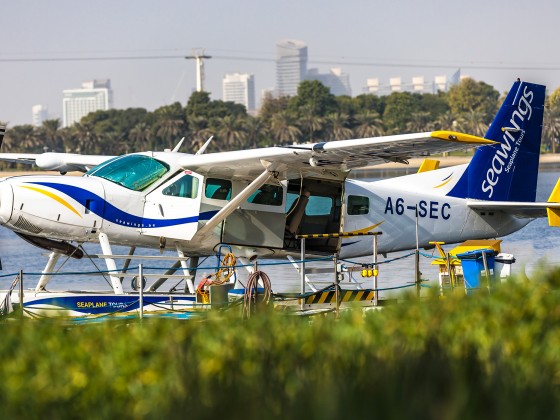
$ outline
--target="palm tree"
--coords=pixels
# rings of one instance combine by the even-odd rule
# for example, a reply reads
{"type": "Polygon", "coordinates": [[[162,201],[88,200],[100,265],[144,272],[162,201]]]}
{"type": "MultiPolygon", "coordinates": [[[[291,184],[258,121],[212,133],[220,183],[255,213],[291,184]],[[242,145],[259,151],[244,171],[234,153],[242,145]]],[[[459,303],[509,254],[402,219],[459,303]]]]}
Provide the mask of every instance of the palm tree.
{"type": "MultiPolygon", "coordinates": [[[[134,150],[139,151],[146,150],[150,149],[150,141],[153,136],[151,128],[148,124],[144,122],[140,122],[131,129],[129,133],[129,139],[132,143],[134,150]]],[[[153,150],[153,146],[151,149],[153,150]]]]}
{"type": "Polygon", "coordinates": [[[201,116],[195,115],[191,115],[187,117],[187,121],[189,128],[190,146],[190,150],[194,152],[199,150],[202,145],[215,133],[207,127],[207,122],[206,118],[201,116]]]}
{"type": "Polygon", "coordinates": [[[76,136],[74,131],[72,127],[66,127],[59,130],[58,133],[62,143],[62,147],[65,153],[71,153],[75,151],[75,149],[73,146],[77,144],[76,136]]]}
{"type": "Polygon", "coordinates": [[[464,120],[464,125],[465,131],[472,135],[483,137],[488,128],[488,124],[484,123],[485,115],[483,112],[479,110],[472,109],[463,116],[464,120]]]}
{"type": "Polygon", "coordinates": [[[366,111],[355,116],[356,125],[354,129],[354,135],[358,138],[364,138],[380,136],[384,135],[383,122],[380,116],[377,112],[373,111],[366,111]]]}
{"type": "Polygon", "coordinates": [[[58,148],[60,139],[59,134],[59,130],[61,126],[60,119],[49,119],[44,121],[43,122],[40,131],[44,137],[46,145],[50,150],[55,150],[58,148]]]}
{"type": "Polygon", "coordinates": [[[217,135],[227,149],[231,149],[236,147],[240,148],[242,147],[247,136],[243,129],[242,122],[239,118],[233,115],[227,115],[219,120],[217,130],[217,135]]]}
{"type": "Polygon", "coordinates": [[[173,145],[173,140],[177,138],[184,129],[184,124],[182,120],[174,118],[162,117],[157,124],[158,128],[156,132],[157,135],[164,140],[164,144],[170,149],[173,145]]]}
{"type": "Polygon", "coordinates": [[[338,113],[333,113],[326,116],[326,122],[327,132],[330,138],[337,140],[342,140],[352,138],[353,132],[349,127],[350,119],[348,114],[342,113],[336,112],[338,113]]]}
{"type": "Polygon", "coordinates": [[[299,119],[299,125],[304,133],[309,134],[308,142],[314,142],[314,134],[322,130],[324,120],[320,116],[315,113],[313,107],[309,104],[305,104],[301,109],[301,115],[299,119]]]}
{"type": "Polygon", "coordinates": [[[32,125],[27,124],[23,125],[15,126],[5,133],[5,142],[6,150],[10,150],[28,152],[35,152],[39,151],[40,142],[35,129],[32,125]]]}
{"type": "Polygon", "coordinates": [[[77,153],[94,153],[98,145],[98,137],[94,131],[93,124],[87,123],[76,123],[71,127],[78,142],[77,153]]]}
{"type": "Polygon", "coordinates": [[[286,111],[280,111],[272,116],[271,123],[271,131],[274,139],[278,142],[282,144],[289,143],[295,143],[301,135],[301,131],[295,124],[291,115],[286,111]]]}
{"type": "Polygon", "coordinates": [[[560,117],[556,111],[556,110],[549,107],[545,107],[544,113],[543,128],[543,135],[545,143],[549,143],[550,150],[552,153],[556,153],[556,148],[558,139],[560,136],[560,117]]]}
{"type": "Polygon", "coordinates": [[[413,112],[411,115],[411,119],[407,122],[406,127],[407,131],[412,132],[423,132],[431,130],[434,124],[431,121],[431,114],[428,112],[419,111],[421,112],[413,112]]]}
{"type": "Polygon", "coordinates": [[[434,125],[434,129],[439,130],[447,130],[456,131],[461,130],[460,126],[464,126],[464,120],[450,111],[446,111],[445,113],[439,115],[435,121],[434,125]]]}
{"type": "Polygon", "coordinates": [[[246,133],[246,139],[248,147],[253,148],[266,145],[264,139],[268,133],[268,129],[263,120],[259,117],[253,117],[249,116],[243,120],[243,126],[246,133]]]}
{"type": "Polygon", "coordinates": [[[111,154],[120,155],[129,153],[129,146],[130,146],[126,140],[126,134],[120,132],[114,131],[110,131],[98,136],[99,143],[104,153],[111,154]]]}

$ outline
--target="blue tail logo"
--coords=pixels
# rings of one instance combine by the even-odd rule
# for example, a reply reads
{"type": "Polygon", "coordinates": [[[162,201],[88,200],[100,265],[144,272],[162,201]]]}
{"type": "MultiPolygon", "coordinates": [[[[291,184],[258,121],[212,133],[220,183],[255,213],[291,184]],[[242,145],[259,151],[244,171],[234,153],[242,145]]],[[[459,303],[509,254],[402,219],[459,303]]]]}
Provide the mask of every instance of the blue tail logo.
{"type": "Polygon", "coordinates": [[[535,201],[536,192],[545,94],[545,86],[517,81],[512,87],[494,120],[486,133],[485,138],[498,142],[497,144],[480,147],[475,153],[469,165],[458,182],[447,195],[457,197],[496,201],[535,201]]]}

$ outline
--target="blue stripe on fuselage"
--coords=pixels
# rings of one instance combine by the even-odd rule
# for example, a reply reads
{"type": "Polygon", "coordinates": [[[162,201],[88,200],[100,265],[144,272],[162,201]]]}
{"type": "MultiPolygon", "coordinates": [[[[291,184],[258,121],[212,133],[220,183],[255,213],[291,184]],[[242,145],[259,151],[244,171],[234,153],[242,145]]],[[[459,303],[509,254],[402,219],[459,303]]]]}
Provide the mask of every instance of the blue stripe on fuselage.
{"type": "Polygon", "coordinates": [[[59,191],[65,194],[84,206],[86,206],[86,200],[93,200],[103,202],[104,206],[104,211],[100,211],[96,207],[92,207],[90,211],[110,222],[124,226],[148,228],[154,228],[165,227],[189,223],[194,223],[200,220],[208,220],[218,212],[214,211],[205,212],[199,215],[184,218],[168,219],[156,219],[146,218],[128,213],[116,207],[101,197],[85,189],[70,185],[48,182],[31,182],[31,183],[48,187],[59,191]]]}

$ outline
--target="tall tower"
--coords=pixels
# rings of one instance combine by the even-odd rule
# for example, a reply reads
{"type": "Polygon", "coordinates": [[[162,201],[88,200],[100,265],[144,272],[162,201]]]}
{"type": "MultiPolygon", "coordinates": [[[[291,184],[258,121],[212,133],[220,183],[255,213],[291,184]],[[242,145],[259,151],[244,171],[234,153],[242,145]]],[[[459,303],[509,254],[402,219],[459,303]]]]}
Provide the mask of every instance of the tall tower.
{"type": "Polygon", "coordinates": [[[107,110],[113,108],[113,92],[111,88],[110,79],[104,80],[95,80],[83,82],[81,88],[77,89],[63,90],[63,127],[68,127],[75,123],[80,121],[82,117],[92,112],[99,110],[107,110]]]}
{"type": "Polygon", "coordinates": [[[279,96],[296,96],[299,84],[306,78],[307,70],[307,47],[304,42],[296,40],[282,40],[276,46],[276,91],[279,96]]]}
{"type": "Polygon", "coordinates": [[[204,72],[204,64],[203,60],[212,58],[212,57],[204,54],[204,49],[200,48],[195,48],[197,49],[193,49],[193,55],[184,57],[187,59],[196,59],[196,82],[197,86],[196,90],[199,92],[205,91],[203,86],[205,77],[204,72]]]}
{"type": "Polygon", "coordinates": [[[48,109],[45,105],[37,104],[39,105],[34,105],[32,108],[32,125],[36,127],[40,127],[44,121],[48,119],[48,109]]]}
{"type": "Polygon", "coordinates": [[[255,100],[254,77],[252,74],[245,74],[235,73],[233,74],[227,74],[224,76],[222,84],[223,88],[223,100],[232,102],[244,105],[249,112],[255,109],[255,100]]]}

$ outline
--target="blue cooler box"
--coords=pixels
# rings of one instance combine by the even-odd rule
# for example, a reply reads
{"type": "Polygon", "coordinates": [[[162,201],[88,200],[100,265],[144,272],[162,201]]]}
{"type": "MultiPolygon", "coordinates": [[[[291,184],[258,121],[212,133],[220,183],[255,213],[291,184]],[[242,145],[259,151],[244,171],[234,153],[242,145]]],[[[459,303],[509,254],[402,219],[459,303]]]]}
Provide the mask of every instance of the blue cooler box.
{"type": "MultiPolygon", "coordinates": [[[[482,249],[480,250],[471,251],[456,255],[456,256],[461,262],[465,283],[465,287],[467,290],[480,288],[482,281],[486,276],[483,258],[483,254],[485,252],[488,269],[490,276],[490,284],[492,287],[495,281],[494,272],[495,260],[494,256],[495,254],[494,250],[488,249],[482,249]]],[[[486,283],[481,285],[486,286],[486,283]]]]}

